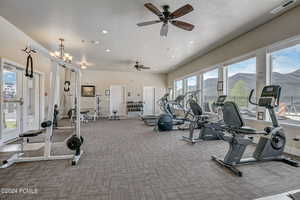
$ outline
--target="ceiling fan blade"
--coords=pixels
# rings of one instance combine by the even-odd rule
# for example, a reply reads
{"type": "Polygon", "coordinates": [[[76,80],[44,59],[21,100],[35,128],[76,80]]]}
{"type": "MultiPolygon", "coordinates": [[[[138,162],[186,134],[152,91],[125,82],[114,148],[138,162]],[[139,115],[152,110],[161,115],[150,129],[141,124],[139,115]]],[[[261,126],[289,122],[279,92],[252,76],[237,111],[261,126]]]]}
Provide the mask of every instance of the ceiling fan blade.
{"type": "Polygon", "coordinates": [[[162,22],[161,20],[153,20],[155,21],[151,21],[139,23],[138,22],[137,26],[143,26],[150,25],[162,22]]]}
{"type": "Polygon", "coordinates": [[[189,4],[186,5],[176,10],[172,13],[171,13],[170,17],[173,19],[175,19],[185,15],[194,10],[192,6],[189,4]]]}
{"type": "Polygon", "coordinates": [[[166,38],[168,31],[168,23],[164,23],[161,28],[160,34],[161,36],[165,36],[166,38]]]}
{"type": "Polygon", "coordinates": [[[143,5],[152,12],[159,17],[162,17],[163,15],[161,11],[151,3],[147,3],[143,5]]]}
{"type": "Polygon", "coordinates": [[[192,31],[194,29],[194,25],[190,24],[186,22],[176,20],[172,20],[174,21],[171,21],[171,25],[172,24],[177,27],[188,31],[192,31]]]}

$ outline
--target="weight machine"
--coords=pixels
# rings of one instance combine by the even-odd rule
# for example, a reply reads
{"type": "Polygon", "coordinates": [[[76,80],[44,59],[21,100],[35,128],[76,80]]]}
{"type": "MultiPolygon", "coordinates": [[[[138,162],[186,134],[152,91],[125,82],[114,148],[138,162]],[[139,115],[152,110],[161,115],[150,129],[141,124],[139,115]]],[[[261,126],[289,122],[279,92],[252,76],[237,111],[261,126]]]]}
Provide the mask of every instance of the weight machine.
{"type": "Polygon", "coordinates": [[[81,90],[80,85],[81,75],[80,68],[74,66],[61,60],[51,56],[48,51],[44,49],[40,49],[33,47],[28,47],[28,49],[34,49],[35,52],[40,54],[50,59],[51,61],[51,73],[52,71],[51,88],[49,97],[49,103],[47,116],[47,120],[42,123],[41,126],[44,129],[30,131],[23,133],[22,129],[19,138],[23,138],[23,140],[28,140],[28,138],[34,137],[39,135],[45,132],[44,151],[43,156],[25,157],[23,152],[14,154],[11,158],[3,161],[3,164],[0,168],[6,168],[16,163],[42,161],[59,160],[72,159],[72,165],[76,165],[78,163],[83,152],[80,148],[83,142],[83,139],[80,135],[80,102],[81,90]],[[68,139],[67,145],[70,149],[75,151],[75,154],[59,155],[51,155],[51,150],[53,130],[54,111],[55,103],[56,98],[57,100],[57,95],[59,71],[59,67],[63,67],[71,70],[76,73],[75,80],[75,86],[76,106],[75,104],[76,114],[75,135],[68,139]]]}

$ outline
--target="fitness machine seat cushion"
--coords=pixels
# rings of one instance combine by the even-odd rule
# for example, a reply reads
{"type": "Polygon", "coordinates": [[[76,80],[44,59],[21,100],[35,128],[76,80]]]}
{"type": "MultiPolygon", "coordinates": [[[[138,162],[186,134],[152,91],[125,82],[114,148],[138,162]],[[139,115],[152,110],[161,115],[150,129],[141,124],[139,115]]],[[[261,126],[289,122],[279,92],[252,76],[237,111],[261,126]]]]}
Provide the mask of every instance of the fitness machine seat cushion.
{"type": "Polygon", "coordinates": [[[257,133],[255,129],[251,128],[252,127],[242,126],[244,127],[240,127],[238,130],[239,133],[242,134],[256,134],[257,133]]]}
{"type": "Polygon", "coordinates": [[[189,100],[189,105],[191,110],[193,114],[193,115],[198,116],[202,115],[203,113],[202,109],[198,103],[194,100],[192,99],[193,100],[189,100]]]}
{"type": "Polygon", "coordinates": [[[244,126],[244,122],[239,111],[239,109],[235,102],[227,101],[229,102],[225,102],[223,107],[222,110],[223,114],[223,118],[225,125],[232,128],[239,129],[244,126]]]}
{"type": "Polygon", "coordinates": [[[39,135],[43,133],[43,130],[32,130],[28,131],[19,135],[19,137],[23,138],[24,137],[34,137],[39,135]]]}

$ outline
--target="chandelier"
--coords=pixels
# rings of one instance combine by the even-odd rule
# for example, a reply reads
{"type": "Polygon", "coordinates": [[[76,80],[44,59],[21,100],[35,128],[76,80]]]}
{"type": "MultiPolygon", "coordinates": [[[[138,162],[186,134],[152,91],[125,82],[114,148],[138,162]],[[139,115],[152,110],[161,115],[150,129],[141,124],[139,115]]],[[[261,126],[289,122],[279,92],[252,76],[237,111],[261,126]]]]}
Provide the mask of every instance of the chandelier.
{"type": "Polygon", "coordinates": [[[64,62],[71,63],[72,61],[72,56],[68,53],[65,52],[64,47],[64,43],[63,45],[64,39],[60,38],[59,41],[60,41],[59,50],[54,52],[51,52],[50,55],[56,58],[63,60],[64,62]]]}

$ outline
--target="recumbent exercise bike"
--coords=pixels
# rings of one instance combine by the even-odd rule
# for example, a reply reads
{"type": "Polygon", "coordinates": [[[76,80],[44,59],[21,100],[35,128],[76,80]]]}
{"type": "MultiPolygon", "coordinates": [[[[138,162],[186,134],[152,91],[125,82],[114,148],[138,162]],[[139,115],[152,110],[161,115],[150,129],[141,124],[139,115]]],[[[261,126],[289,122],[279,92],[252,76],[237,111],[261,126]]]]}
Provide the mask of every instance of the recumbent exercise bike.
{"type": "Polygon", "coordinates": [[[203,115],[203,111],[201,107],[196,101],[192,99],[188,101],[189,106],[194,116],[194,118],[190,124],[189,131],[189,135],[187,136],[183,136],[182,139],[187,142],[194,144],[201,141],[218,140],[222,139],[221,134],[223,135],[223,132],[218,128],[224,125],[223,119],[221,119],[219,110],[223,107],[225,101],[227,96],[225,95],[220,95],[214,105],[217,109],[218,119],[218,121],[209,122],[209,116],[205,115],[203,115]],[[196,128],[199,129],[199,136],[196,138],[194,138],[194,131],[196,128]]]}
{"type": "Polygon", "coordinates": [[[281,87],[278,85],[270,85],[263,88],[261,95],[257,103],[252,102],[251,100],[254,90],[251,91],[249,98],[250,103],[268,109],[271,118],[272,126],[266,127],[263,132],[258,132],[254,129],[244,126],[244,122],[241,116],[237,105],[233,102],[225,102],[223,109],[223,117],[225,125],[222,129],[230,135],[223,135],[223,140],[229,142],[230,147],[224,159],[220,159],[212,155],[212,159],[222,166],[229,169],[236,175],[242,177],[242,172],[235,167],[238,165],[249,164],[257,162],[270,161],[279,161],[295,167],[299,167],[299,164],[295,161],[283,156],[284,149],[286,142],[285,134],[283,128],[279,124],[275,113],[274,108],[279,106],[279,103],[281,91],[281,87]],[[252,138],[246,135],[263,134],[266,136],[260,138],[252,157],[241,159],[248,144],[253,143],[252,138]]]}

